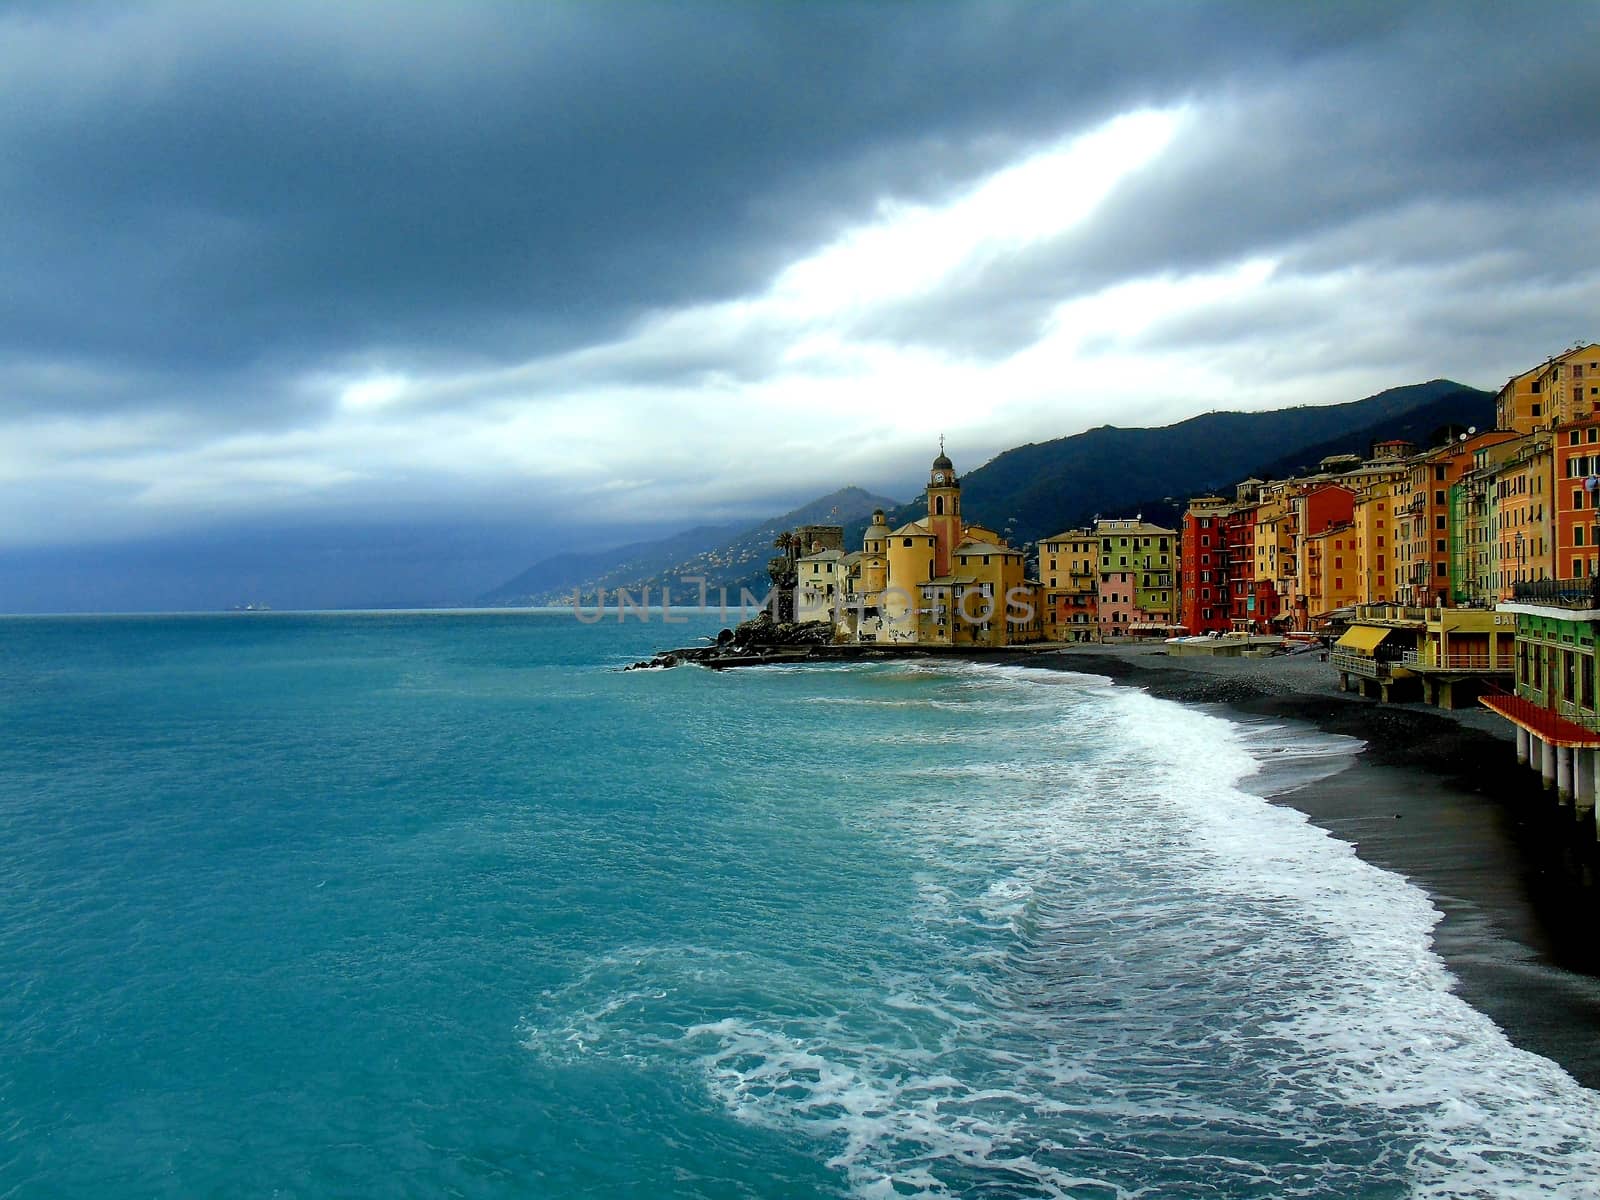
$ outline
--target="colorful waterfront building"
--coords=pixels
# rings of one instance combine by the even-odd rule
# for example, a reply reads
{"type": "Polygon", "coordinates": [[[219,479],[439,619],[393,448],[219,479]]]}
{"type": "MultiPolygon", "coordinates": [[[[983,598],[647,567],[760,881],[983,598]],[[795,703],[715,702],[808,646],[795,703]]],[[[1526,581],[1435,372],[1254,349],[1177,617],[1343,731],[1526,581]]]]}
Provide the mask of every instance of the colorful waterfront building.
{"type": "Polygon", "coordinates": [[[1554,430],[1553,443],[1555,486],[1552,492],[1552,503],[1555,513],[1554,551],[1556,572],[1565,577],[1574,578],[1600,574],[1600,417],[1590,416],[1554,430]]]}
{"type": "Polygon", "coordinates": [[[1554,437],[1549,429],[1522,437],[1500,465],[1494,477],[1496,519],[1493,532],[1498,549],[1497,600],[1510,601],[1516,584],[1552,579],[1556,576],[1554,512],[1551,503],[1553,489],[1554,437]]]}
{"type": "Polygon", "coordinates": [[[1473,464],[1451,487],[1450,517],[1449,521],[1451,601],[1457,606],[1492,607],[1499,597],[1501,563],[1497,535],[1499,520],[1496,480],[1504,464],[1517,452],[1523,440],[1521,436],[1498,443],[1479,447],[1473,451],[1473,464]]]}
{"type": "MultiPolygon", "coordinates": [[[[1353,524],[1355,492],[1341,483],[1320,483],[1290,498],[1289,508],[1295,547],[1295,569],[1289,577],[1288,607],[1295,629],[1311,629],[1313,621],[1322,619],[1336,606],[1326,603],[1330,590],[1323,571],[1333,569],[1327,557],[1328,545],[1317,536],[1353,524]],[[1311,571],[1314,560],[1317,572],[1311,571]]],[[[1341,532],[1336,540],[1342,543],[1347,536],[1351,544],[1349,552],[1354,557],[1354,535],[1341,532]]],[[[1342,544],[1337,549],[1342,558],[1346,548],[1342,544]]]]}
{"type": "Polygon", "coordinates": [[[1597,710],[1596,643],[1600,628],[1600,579],[1591,576],[1575,579],[1514,582],[1512,598],[1497,605],[1496,615],[1515,619],[1515,695],[1485,695],[1479,702],[1508,721],[1516,731],[1517,759],[1539,771],[1547,788],[1556,791],[1562,803],[1571,805],[1579,822],[1592,822],[1600,774],[1600,714],[1597,710]]]}
{"type": "Polygon", "coordinates": [[[1535,390],[1545,398],[1550,427],[1562,426],[1587,420],[1600,408],[1600,343],[1576,346],[1548,360],[1540,369],[1534,384],[1535,390]]]}
{"type": "Polygon", "coordinates": [[[1191,498],[1181,522],[1180,564],[1182,585],[1179,622],[1191,634],[1227,631],[1230,619],[1229,579],[1224,564],[1228,557],[1227,538],[1224,523],[1233,506],[1233,502],[1214,495],[1191,498]]]}
{"type": "Polygon", "coordinates": [[[1416,606],[1430,606],[1451,598],[1450,489],[1472,466],[1476,449],[1514,440],[1519,436],[1509,429],[1482,432],[1469,431],[1411,460],[1408,484],[1401,492],[1407,502],[1399,517],[1404,538],[1400,545],[1400,561],[1405,572],[1401,599],[1416,606]]]}
{"type": "Polygon", "coordinates": [[[1373,604],[1391,600],[1395,595],[1393,565],[1395,523],[1393,513],[1395,482],[1392,478],[1373,482],[1355,496],[1352,506],[1352,533],[1355,544],[1355,580],[1359,604],[1373,604]]]}
{"type": "Polygon", "coordinates": [[[1049,641],[1091,642],[1099,639],[1097,592],[1100,540],[1090,529],[1079,527],[1039,542],[1039,574],[1044,596],[1044,637],[1049,641]]]}
{"type": "Polygon", "coordinates": [[[1284,565],[1293,559],[1293,546],[1285,487],[1281,483],[1263,485],[1260,491],[1252,531],[1253,585],[1257,598],[1257,606],[1266,627],[1288,620],[1289,615],[1283,602],[1286,589],[1283,577],[1284,565]]]}
{"type": "Polygon", "coordinates": [[[1099,542],[1100,560],[1097,575],[1096,608],[1102,640],[1113,639],[1166,636],[1177,624],[1173,611],[1178,594],[1176,583],[1178,548],[1178,531],[1135,519],[1096,519],[1093,531],[1099,542]]]}
{"type": "Polygon", "coordinates": [[[881,512],[875,514],[858,555],[831,555],[821,550],[798,560],[797,610],[814,614],[830,595],[840,601],[836,616],[836,636],[842,640],[997,647],[1043,637],[1042,594],[1037,581],[1027,578],[1025,551],[1009,545],[995,530],[966,521],[961,508],[961,484],[952,462],[942,449],[931,465],[925,493],[927,515],[889,530],[881,512]]]}

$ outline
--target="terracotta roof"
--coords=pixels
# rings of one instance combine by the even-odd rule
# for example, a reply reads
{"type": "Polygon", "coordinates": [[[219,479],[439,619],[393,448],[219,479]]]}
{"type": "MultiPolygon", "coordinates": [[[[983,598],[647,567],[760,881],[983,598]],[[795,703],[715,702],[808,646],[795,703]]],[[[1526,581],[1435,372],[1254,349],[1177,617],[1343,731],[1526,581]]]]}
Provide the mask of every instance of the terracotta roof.
{"type": "Polygon", "coordinates": [[[919,522],[912,521],[907,523],[892,531],[890,536],[933,536],[928,528],[919,522]]]}

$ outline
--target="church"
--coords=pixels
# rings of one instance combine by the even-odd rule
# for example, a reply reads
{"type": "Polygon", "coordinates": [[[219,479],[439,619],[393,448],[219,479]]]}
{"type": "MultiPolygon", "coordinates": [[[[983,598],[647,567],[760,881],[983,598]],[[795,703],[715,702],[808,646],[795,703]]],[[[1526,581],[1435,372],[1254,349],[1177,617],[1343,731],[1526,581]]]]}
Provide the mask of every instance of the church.
{"type": "Polygon", "coordinates": [[[926,515],[890,531],[883,510],[875,511],[859,552],[846,553],[824,548],[797,560],[796,618],[803,620],[833,620],[840,641],[994,647],[1042,639],[1042,594],[1037,580],[1027,580],[1024,551],[1010,546],[994,529],[966,522],[961,508],[961,482],[941,443],[940,455],[933,461],[926,490],[926,515]]]}

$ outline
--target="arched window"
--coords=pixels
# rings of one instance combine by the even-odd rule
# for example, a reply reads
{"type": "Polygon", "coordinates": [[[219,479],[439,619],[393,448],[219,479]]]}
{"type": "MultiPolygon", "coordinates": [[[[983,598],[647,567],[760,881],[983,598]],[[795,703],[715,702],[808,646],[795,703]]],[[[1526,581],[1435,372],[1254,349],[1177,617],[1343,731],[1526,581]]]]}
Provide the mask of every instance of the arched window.
{"type": "Polygon", "coordinates": [[[943,515],[945,511],[945,499],[942,495],[935,498],[935,507],[936,515],[943,515]]]}

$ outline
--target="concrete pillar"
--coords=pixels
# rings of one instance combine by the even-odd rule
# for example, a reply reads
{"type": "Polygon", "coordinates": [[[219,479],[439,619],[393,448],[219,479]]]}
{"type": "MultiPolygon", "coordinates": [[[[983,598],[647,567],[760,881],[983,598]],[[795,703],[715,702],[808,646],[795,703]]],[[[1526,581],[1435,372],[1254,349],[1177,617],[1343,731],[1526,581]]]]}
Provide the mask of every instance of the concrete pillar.
{"type": "Polygon", "coordinates": [[[1584,749],[1574,751],[1574,792],[1575,814],[1580,818],[1587,812],[1593,809],[1595,801],[1596,771],[1597,760],[1595,751],[1584,749]]]}
{"type": "Polygon", "coordinates": [[[1571,804],[1573,795],[1574,749],[1566,747],[1556,747],[1557,765],[1557,793],[1559,802],[1563,804],[1571,804]]]}
{"type": "Polygon", "coordinates": [[[1543,785],[1546,790],[1550,790],[1555,787],[1556,775],[1555,747],[1540,739],[1540,768],[1543,785]]]}
{"type": "Polygon", "coordinates": [[[1528,764],[1530,751],[1530,736],[1528,730],[1518,726],[1515,731],[1516,739],[1516,747],[1517,763],[1524,765],[1528,764]]]}

